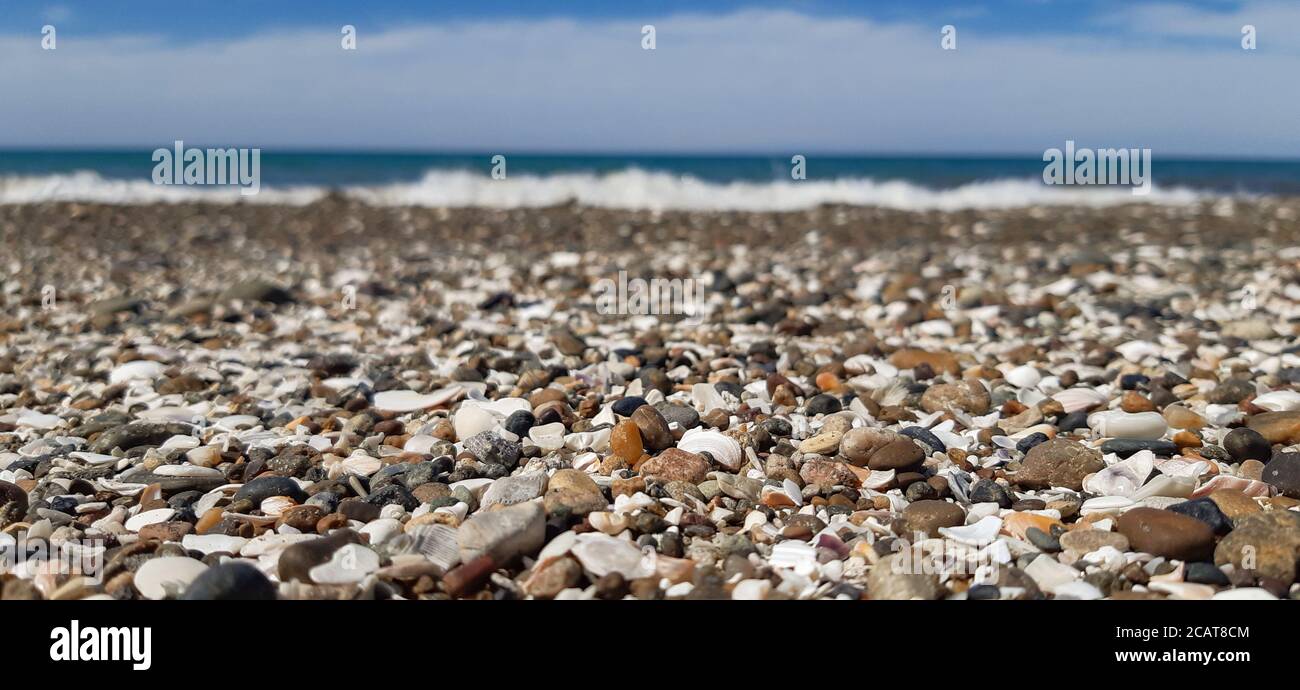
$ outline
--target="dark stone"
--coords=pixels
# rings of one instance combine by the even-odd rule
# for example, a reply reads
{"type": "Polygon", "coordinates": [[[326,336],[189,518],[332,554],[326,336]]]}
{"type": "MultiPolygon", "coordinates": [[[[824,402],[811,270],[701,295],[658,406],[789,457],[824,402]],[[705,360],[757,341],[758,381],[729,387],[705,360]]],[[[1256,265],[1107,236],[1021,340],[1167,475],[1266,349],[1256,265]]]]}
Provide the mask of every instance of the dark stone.
{"type": "Polygon", "coordinates": [[[243,562],[232,561],[215,565],[202,573],[191,583],[180,598],[184,600],[216,600],[220,601],[259,600],[266,601],[276,599],[276,587],[264,574],[255,567],[243,562]]]}
{"type": "Polygon", "coordinates": [[[342,500],[337,507],[338,512],[342,514],[350,520],[357,520],[363,522],[369,522],[379,518],[381,509],[378,505],[356,497],[353,497],[342,500]]]}
{"type": "Polygon", "coordinates": [[[999,588],[995,585],[983,584],[973,586],[967,590],[967,599],[972,600],[998,600],[1001,596],[999,588]]]}
{"type": "Polygon", "coordinates": [[[1284,495],[1291,498],[1300,498],[1300,452],[1287,452],[1276,455],[1264,466],[1261,479],[1265,482],[1275,487],[1284,495]]]}
{"type": "Polygon", "coordinates": [[[663,402],[654,406],[664,419],[671,424],[675,422],[681,430],[694,428],[700,425],[700,415],[693,408],[677,404],[663,402]]]}
{"type": "Polygon", "coordinates": [[[714,388],[720,393],[726,393],[731,395],[738,399],[740,399],[743,393],[743,389],[739,384],[728,381],[723,381],[714,384],[714,388]]]}
{"type": "Polygon", "coordinates": [[[1146,375],[1140,374],[1128,374],[1120,377],[1120,382],[1122,390],[1136,390],[1140,387],[1146,385],[1151,380],[1146,375]]]}
{"type": "Polygon", "coordinates": [[[482,462],[499,465],[512,469],[517,465],[520,455],[520,449],[518,445],[504,440],[495,432],[488,430],[476,434],[464,442],[464,447],[482,462]]]}
{"type": "Polygon", "coordinates": [[[1221,535],[1225,534],[1232,530],[1232,523],[1220,510],[1212,500],[1207,497],[1203,497],[1168,506],[1168,510],[1195,518],[1204,522],[1214,529],[1215,533],[1221,535]]]}
{"type": "Polygon", "coordinates": [[[366,497],[366,502],[380,507],[391,504],[399,505],[407,511],[411,511],[420,506],[420,501],[414,497],[408,489],[398,483],[390,483],[378,490],[372,492],[366,497]]]}
{"type": "Polygon", "coordinates": [[[504,428],[519,437],[522,438],[526,436],[531,428],[536,424],[536,418],[531,412],[524,410],[517,410],[509,415],[504,423],[504,428]]]}
{"type": "Polygon", "coordinates": [[[120,448],[125,451],[141,446],[158,446],[173,436],[191,434],[194,428],[189,425],[178,423],[136,422],[105,431],[90,445],[89,452],[107,454],[115,448],[120,448]]]}
{"type": "Polygon", "coordinates": [[[1230,378],[1221,382],[1206,395],[1207,402],[1218,404],[1235,404],[1256,394],[1256,388],[1253,382],[1239,378],[1230,378]]]}
{"type": "Polygon", "coordinates": [[[1223,438],[1222,445],[1235,462],[1240,462],[1251,459],[1267,463],[1271,458],[1271,445],[1263,435],[1253,429],[1242,427],[1229,431],[1223,438]]]}
{"type": "Polygon", "coordinates": [[[287,477],[275,476],[261,476],[243,485],[232,498],[232,502],[243,500],[249,500],[257,507],[264,499],[276,496],[287,496],[299,503],[305,502],[308,497],[295,481],[287,477]]]}
{"type": "Polygon", "coordinates": [[[1025,533],[1028,540],[1035,546],[1044,552],[1053,553],[1063,550],[1058,536],[1046,533],[1035,527],[1029,527],[1025,533]]]}
{"type": "Polygon", "coordinates": [[[1209,562],[1188,562],[1185,567],[1184,580],[1188,582],[1228,587],[1231,583],[1228,577],[1220,568],[1209,562]]]}
{"type": "Polygon", "coordinates": [[[1087,411],[1076,411],[1065,415],[1059,418],[1057,425],[1058,430],[1062,432],[1069,432],[1079,428],[1088,428],[1087,419],[1087,411]]]}
{"type": "Polygon", "coordinates": [[[841,411],[842,407],[840,401],[833,396],[822,393],[814,396],[807,401],[805,411],[808,416],[815,416],[819,414],[832,414],[841,411]]]}
{"type": "Polygon", "coordinates": [[[939,452],[940,453],[946,452],[946,445],[935,435],[930,430],[920,426],[911,426],[903,429],[899,432],[904,435],[914,439],[929,447],[931,453],[939,452]]]}
{"type": "Polygon", "coordinates": [[[640,406],[647,404],[647,402],[643,397],[637,396],[628,396],[615,401],[611,406],[614,413],[624,417],[628,417],[640,406]]]}
{"type": "Polygon", "coordinates": [[[1048,440],[1048,436],[1041,432],[1036,432],[1023,438],[1017,443],[1016,448],[1019,452],[1026,454],[1036,446],[1048,440]]]}
{"type": "Polygon", "coordinates": [[[279,579],[284,583],[295,579],[310,583],[309,569],[326,562],[336,550],[349,543],[363,543],[362,537],[352,529],[338,529],[321,538],[293,544],[284,549],[278,561],[277,570],[279,579]]]}
{"type": "Polygon", "coordinates": [[[989,502],[998,504],[1002,508],[1008,508],[1012,505],[1013,499],[1005,487],[992,480],[983,479],[976,482],[968,493],[971,503],[982,503],[989,502]]]}
{"type": "Polygon", "coordinates": [[[1101,445],[1100,449],[1103,454],[1115,454],[1124,459],[1143,450],[1150,450],[1156,455],[1162,457],[1171,457],[1176,455],[1180,452],[1174,442],[1158,440],[1130,439],[1117,438],[1107,440],[1101,445]]]}

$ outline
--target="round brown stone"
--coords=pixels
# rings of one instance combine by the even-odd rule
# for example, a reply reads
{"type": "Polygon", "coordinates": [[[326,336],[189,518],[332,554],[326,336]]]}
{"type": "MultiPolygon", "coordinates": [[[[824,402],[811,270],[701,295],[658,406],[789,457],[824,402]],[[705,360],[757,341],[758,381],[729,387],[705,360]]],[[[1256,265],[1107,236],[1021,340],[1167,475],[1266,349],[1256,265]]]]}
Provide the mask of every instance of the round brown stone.
{"type": "Polygon", "coordinates": [[[1106,468],[1101,453],[1072,440],[1059,438],[1046,441],[1035,446],[1026,454],[1020,470],[1013,477],[1014,483],[1027,488],[1045,488],[1057,486],[1079,491],[1086,476],[1106,468]]]}
{"type": "Polygon", "coordinates": [[[1208,561],[1215,549],[1215,537],[1213,529],[1201,520],[1167,510],[1139,507],[1126,511],[1117,518],[1117,530],[1126,537],[1133,549],[1159,556],[1187,561],[1208,561]]]}

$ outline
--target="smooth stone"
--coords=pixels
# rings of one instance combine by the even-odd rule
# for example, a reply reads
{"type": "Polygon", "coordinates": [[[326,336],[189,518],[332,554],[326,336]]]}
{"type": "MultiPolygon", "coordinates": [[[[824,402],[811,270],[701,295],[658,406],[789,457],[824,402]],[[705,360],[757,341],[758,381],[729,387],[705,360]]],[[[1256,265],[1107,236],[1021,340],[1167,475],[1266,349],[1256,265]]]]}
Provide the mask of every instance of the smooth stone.
{"type": "Polygon", "coordinates": [[[614,454],[631,464],[639,460],[644,453],[644,448],[642,443],[639,429],[634,421],[625,420],[616,424],[611,432],[610,441],[610,447],[614,454]]]}
{"type": "Polygon", "coordinates": [[[653,406],[669,424],[676,424],[678,429],[685,430],[700,426],[700,415],[695,409],[682,405],[664,402],[653,406]]]}
{"type": "Polygon", "coordinates": [[[1220,566],[1231,563],[1237,570],[1249,571],[1287,583],[1295,582],[1297,561],[1300,557],[1300,513],[1276,510],[1246,517],[1236,524],[1235,529],[1223,538],[1215,549],[1213,562],[1220,566]]]}
{"type": "Polygon", "coordinates": [[[1012,504],[1012,498],[1007,489],[995,481],[985,479],[977,481],[970,489],[969,498],[971,503],[995,503],[1001,508],[1009,508],[1012,504]]]}
{"type": "Polygon", "coordinates": [[[644,447],[651,452],[657,452],[671,447],[674,443],[674,438],[666,420],[659,412],[649,405],[637,407],[630,418],[638,428],[644,447]]]}
{"type": "Polygon", "coordinates": [[[1214,530],[1204,522],[1195,518],[1167,510],[1139,507],[1123,512],[1116,520],[1116,527],[1129,541],[1134,550],[1185,561],[1195,561],[1208,560],[1214,551],[1215,539],[1214,530]]]}
{"type": "Polygon", "coordinates": [[[914,541],[914,533],[919,532],[934,539],[940,536],[939,528],[956,527],[965,524],[966,515],[960,506],[950,502],[938,500],[922,500],[911,503],[902,511],[899,523],[901,530],[898,534],[902,538],[914,541]]]}
{"type": "Polygon", "coordinates": [[[276,496],[285,496],[291,498],[298,503],[303,503],[309,498],[295,480],[287,477],[275,476],[262,476],[242,485],[232,498],[232,503],[244,500],[252,501],[255,505],[259,505],[268,498],[276,496]]]}
{"type": "Polygon", "coordinates": [[[1240,491],[1229,489],[1219,489],[1212,492],[1206,497],[1215,503],[1221,512],[1230,520],[1235,523],[1251,515],[1263,512],[1263,508],[1251,497],[1240,491]]]}
{"type": "Polygon", "coordinates": [[[1216,534],[1223,535],[1232,530],[1232,522],[1221,512],[1216,503],[1207,497],[1203,497],[1171,505],[1166,509],[1174,512],[1198,519],[1211,527],[1216,534]]]}
{"type": "Polygon", "coordinates": [[[255,600],[267,601],[276,599],[276,586],[257,568],[247,563],[238,561],[228,561],[208,568],[192,581],[180,598],[184,600],[246,601],[255,600]]]}
{"type": "Polygon", "coordinates": [[[1056,438],[1037,445],[1024,457],[1020,471],[1014,474],[1013,480],[1016,484],[1029,488],[1065,487],[1075,491],[1082,491],[1082,482],[1088,474],[1098,472],[1106,467],[1101,453],[1068,439],[1056,438]]]}
{"type": "Polygon", "coordinates": [[[458,543],[462,562],[468,563],[481,555],[488,555],[498,564],[504,565],[519,556],[534,554],[545,542],[545,512],[541,503],[533,501],[485,512],[476,513],[460,526],[458,533],[458,543]]]}
{"type": "Polygon", "coordinates": [[[707,460],[702,456],[675,448],[670,448],[644,462],[640,467],[639,471],[643,476],[659,478],[670,481],[686,481],[696,485],[705,481],[709,466],[707,460]]]}
{"type": "Polygon", "coordinates": [[[870,571],[867,578],[867,593],[871,600],[933,600],[943,598],[945,592],[936,574],[927,574],[923,572],[914,572],[922,570],[904,553],[890,555],[877,561],[870,571]]]}
{"type": "Polygon", "coordinates": [[[543,495],[547,485],[547,475],[543,472],[529,472],[523,474],[505,477],[496,480],[489,486],[480,499],[480,508],[484,509],[497,504],[512,505],[533,499],[543,495]]]}
{"type": "Polygon", "coordinates": [[[1291,444],[1300,443],[1300,411],[1284,411],[1280,412],[1270,412],[1253,415],[1246,420],[1247,427],[1259,433],[1271,444],[1291,444]]]}
{"type": "Polygon", "coordinates": [[[310,575],[311,569],[329,560],[333,553],[346,544],[361,542],[361,536],[352,529],[338,529],[322,537],[291,544],[282,551],[277,562],[277,575],[281,582],[296,580],[311,582],[310,575]]]}
{"type": "Polygon", "coordinates": [[[509,415],[503,423],[503,427],[520,438],[527,437],[530,429],[538,422],[532,412],[525,410],[516,410],[509,415]]]}
{"type": "Polygon", "coordinates": [[[1160,457],[1172,457],[1179,454],[1178,446],[1171,441],[1119,438],[1114,438],[1103,442],[1100,449],[1103,454],[1115,454],[1122,458],[1126,458],[1143,450],[1148,450],[1160,457]]]}
{"type": "Polygon", "coordinates": [[[120,448],[125,451],[140,446],[159,446],[174,436],[184,436],[192,434],[193,428],[187,424],[177,423],[134,422],[101,433],[89,447],[91,453],[109,454],[114,448],[120,448]]]}
{"type": "Polygon", "coordinates": [[[900,432],[902,435],[913,439],[929,447],[931,453],[948,451],[946,445],[933,433],[927,428],[920,426],[911,426],[903,428],[900,432]]]}
{"type": "Polygon", "coordinates": [[[1075,529],[1062,533],[1058,539],[1062,549],[1076,552],[1080,554],[1090,553],[1103,547],[1108,546],[1122,552],[1129,550],[1130,542],[1123,534],[1095,529],[1075,529]]]}
{"type": "Polygon", "coordinates": [[[1195,583],[1219,586],[1229,587],[1231,583],[1226,573],[1212,563],[1206,562],[1193,562],[1186,564],[1184,576],[1185,581],[1195,583]]]}
{"type": "Polygon", "coordinates": [[[1274,487],[1282,494],[1291,498],[1300,498],[1300,452],[1288,452],[1275,455],[1265,466],[1261,475],[1261,480],[1274,487]]]}
{"type": "Polygon", "coordinates": [[[838,399],[834,396],[826,393],[820,393],[809,398],[805,405],[805,414],[811,417],[836,413],[842,411],[842,405],[838,399]]]}
{"type": "Polygon", "coordinates": [[[179,595],[209,567],[203,562],[192,558],[180,556],[165,556],[148,559],[136,570],[132,581],[138,591],[147,599],[156,600],[164,599],[170,595],[179,595]]]}
{"type": "Polygon", "coordinates": [[[630,417],[635,410],[641,406],[648,404],[644,397],[637,396],[627,396],[616,401],[610,406],[614,413],[624,417],[630,417]]]}
{"type": "Polygon", "coordinates": [[[988,390],[979,381],[964,380],[954,384],[937,384],[928,388],[921,397],[920,404],[925,411],[933,413],[953,409],[959,410],[975,415],[982,415],[988,412],[991,402],[988,390]]]}
{"type": "MultiPolygon", "coordinates": [[[[800,469],[800,476],[806,483],[826,487],[841,485],[855,488],[860,486],[860,479],[849,467],[846,463],[831,460],[814,459],[806,460],[800,469]]],[[[909,439],[907,443],[913,443],[909,439]]]]}
{"type": "Polygon", "coordinates": [[[867,467],[872,470],[883,471],[893,470],[903,472],[917,469],[924,463],[925,453],[915,441],[907,437],[901,437],[887,443],[872,454],[867,462],[867,467]]]}
{"type": "Polygon", "coordinates": [[[1241,462],[1252,459],[1267,463],[1272,458],[1272,448],[1268,440],[1261,434],[1253,429],[1243,427],[1230,430],[1223,438],[1222,446],[1236,462],[1241,462]]]}

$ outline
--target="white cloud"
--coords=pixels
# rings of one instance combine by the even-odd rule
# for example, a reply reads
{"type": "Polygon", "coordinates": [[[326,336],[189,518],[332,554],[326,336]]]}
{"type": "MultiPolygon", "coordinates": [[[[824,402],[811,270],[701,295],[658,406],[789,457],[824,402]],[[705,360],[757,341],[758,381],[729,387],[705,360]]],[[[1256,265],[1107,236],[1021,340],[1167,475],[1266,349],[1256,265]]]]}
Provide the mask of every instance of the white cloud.
{"type": "Polygon", "coordinates": [[[1073,139],[1083,146],[1149,146],[1157,153],[1300,154],[1300,143],[1292,134],[1300,99],[1293,87],[1296,57],[1267,51],[1207,50],[1065,36],[1012,39],[959,28],[959,50],[941,51],[939,26],[879,23],[860,19],[815,17],[780,11],[748,11],[722,16],[677,16],[657,21],[657,51],[641,51],[641,21],[554,20],[451,23],[372,32],[360,25],[357,51],[341,51],[339,27],[270,33],[229,41],[182,43],[150,37],[93,38],[61,30],[58,51],[41,51],[38,34],[0,36],[0,145],[158,145],[178,139],[207,144],[274,147],[381,147],[502,151],[541,150],[818,152],[822,151],[1033,152],[1073,139]]]}

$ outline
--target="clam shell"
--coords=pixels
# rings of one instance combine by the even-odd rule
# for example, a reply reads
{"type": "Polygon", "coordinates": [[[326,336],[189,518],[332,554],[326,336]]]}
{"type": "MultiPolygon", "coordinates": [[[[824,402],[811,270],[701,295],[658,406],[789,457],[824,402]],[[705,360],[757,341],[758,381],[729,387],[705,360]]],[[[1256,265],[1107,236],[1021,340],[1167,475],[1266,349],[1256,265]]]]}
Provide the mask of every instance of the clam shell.
{"type": "Polygon", "coordinates": [[[262,501],[259,507],[264,514],[268,516],[279,517],[287,510],[297,505],[294,500],[286,496],[274,496],[266,498],[262,501]]]}
{"type": "Polygon", "coordinates": [[[1118,496],[1131,497],[1138,492],[1154,467],[1154,453],[1145,450],[1136,453],[1127,459],[1116,463],[1090,476],[1084,481],[1083,488],[1091,493],[1103,496],[1118,496]]]}
{"type": "Polygon", "coordinates": [[[1042,379],[1042,375],[1035,367],[1028,365],[1023,365],[1013,369],[1005,374],[1004,378],[1010,384],[1019,388],[1032,388],[1037,386],[1042,379]]]}
{"type": "Polygon", "coordinates": [[[740,469],[743,459],[743,454],[740,444],[734,439],[720,432],[696,428],[686,432],[677,445],[679,449],[694,453],[708,452],[717,462],[732,470],[740,469]]]}
{"type": "Polygon", "coordinates": [[[137,532],[142,528],[149,525],[164,522],[171,519],[176,513],[175,509],[167,508],[161,508],[142,512],[128,519],[125,524],[126,529],[133,532],[137,532]]]}
{"type": "Polygon", "coordinates": [[[564,424],[560,422],[554,422],[550,424],[535,426],[530,429],[528,434],[531,441],[544,451],[554,451],[565,445],[564,424]]]}
{"type": "Polygon", "coordinates": [[[383,464],[379,459],[360,454],[350,456],[341,462],[340,465],[344,472],[362,476],[369,476],[380,470],[383,464]]]}

